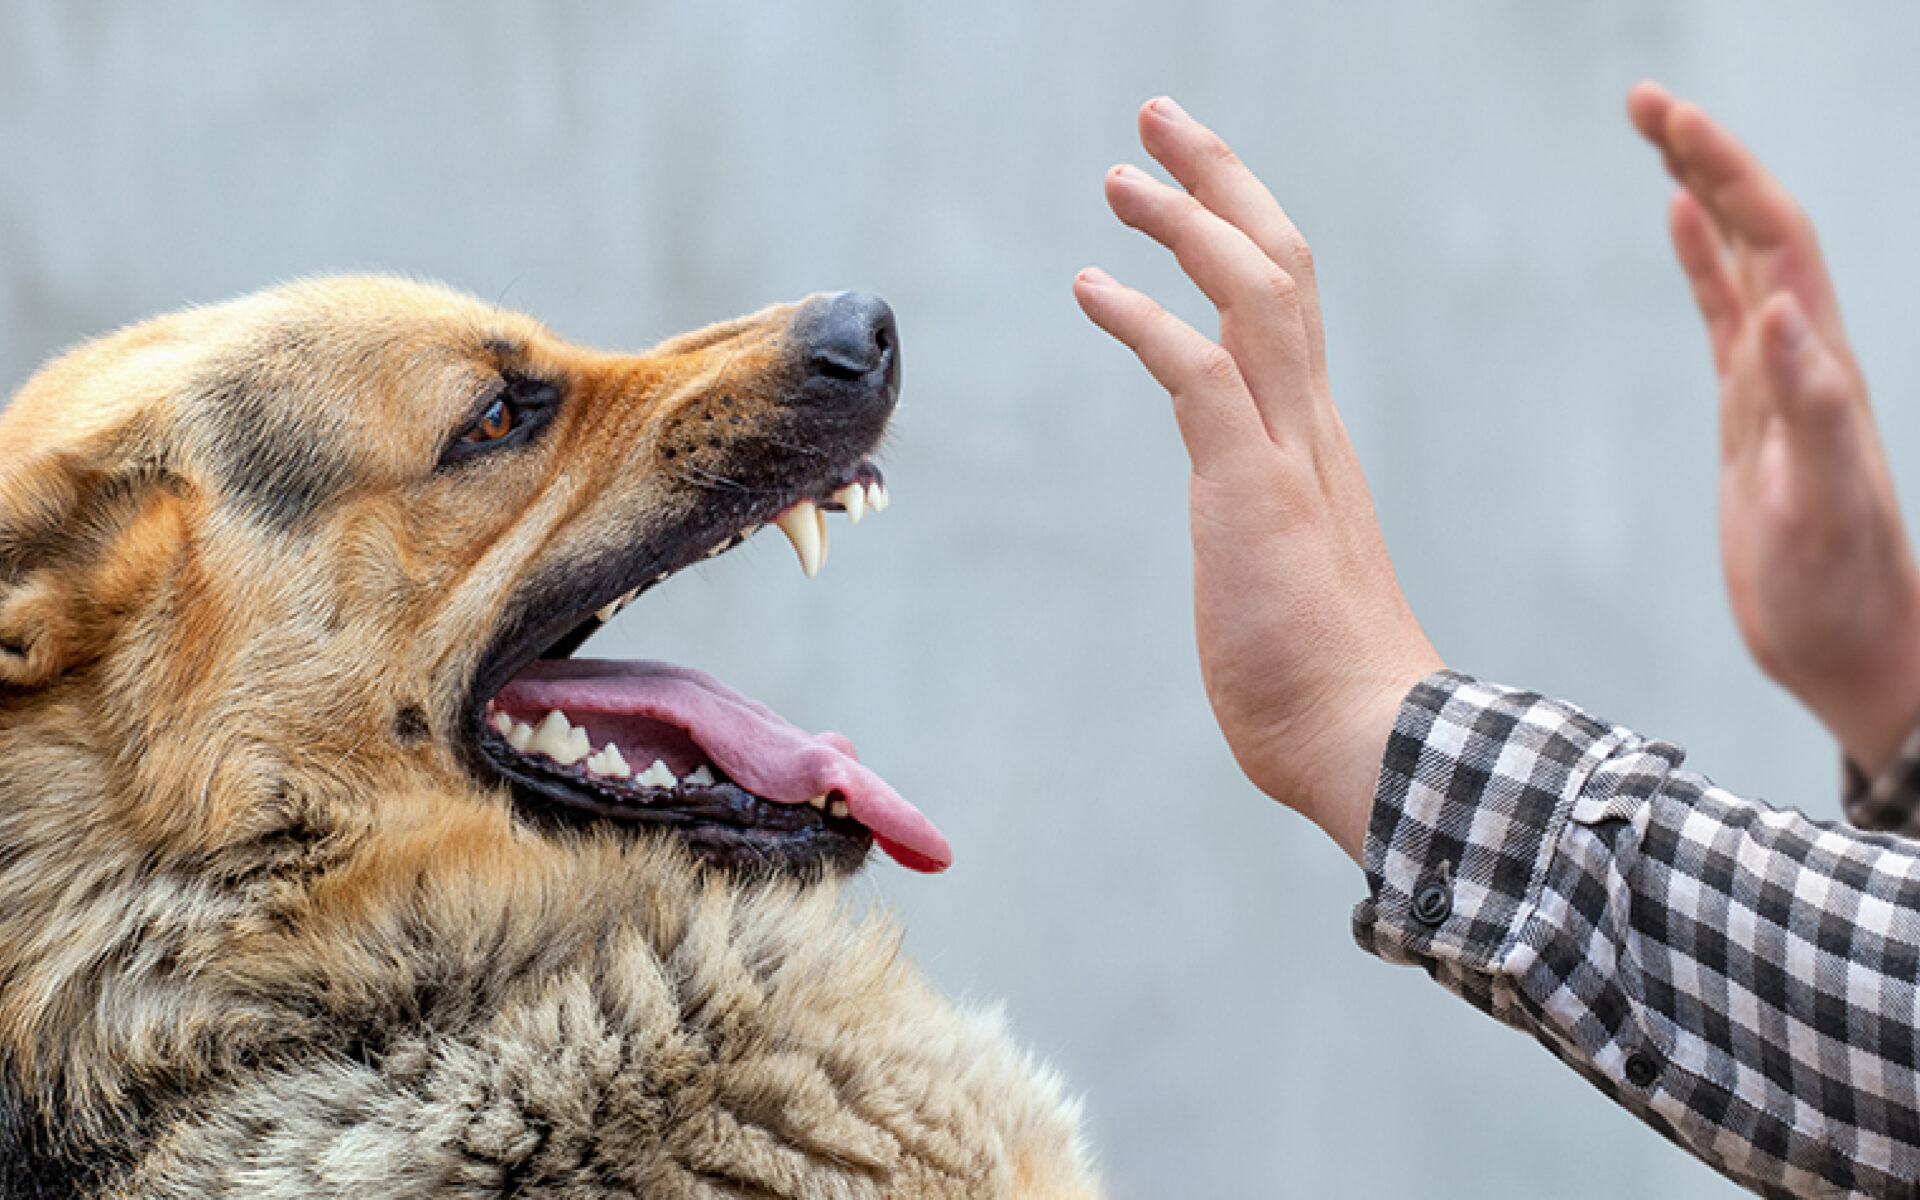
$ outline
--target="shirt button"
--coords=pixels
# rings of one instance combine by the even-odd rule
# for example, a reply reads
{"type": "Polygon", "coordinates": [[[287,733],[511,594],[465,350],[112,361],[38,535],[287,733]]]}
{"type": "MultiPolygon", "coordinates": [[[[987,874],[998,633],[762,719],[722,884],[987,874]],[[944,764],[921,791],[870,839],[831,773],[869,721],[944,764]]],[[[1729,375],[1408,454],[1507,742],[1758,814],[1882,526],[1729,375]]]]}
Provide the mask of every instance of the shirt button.
{"type": "Polygon", "coordinates": [[[1439,880],[1428,880],[1417,887],[1413,897],[1411,913],[1417,922],[1430,928],[1440,926],[1450,916],[1452,905],[1452,893],[1449,885],[1439,880]]]}
{"type": "Polygon", "coordinates": [[[1625,1074],[1629,1083],[1638,1088],[1649,1088],[1657,1079],[1660,1072],[1660,1065],[1654,1057],[1644,1052],[1636,1051],[1629,1055],[1625,1064],[1625,1074]]]}

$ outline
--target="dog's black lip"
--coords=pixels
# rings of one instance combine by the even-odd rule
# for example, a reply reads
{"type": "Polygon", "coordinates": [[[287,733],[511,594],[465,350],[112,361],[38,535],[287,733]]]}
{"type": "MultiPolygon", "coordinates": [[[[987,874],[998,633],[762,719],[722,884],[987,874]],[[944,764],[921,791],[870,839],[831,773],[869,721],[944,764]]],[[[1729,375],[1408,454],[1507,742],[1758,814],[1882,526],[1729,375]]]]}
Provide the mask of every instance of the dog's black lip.
{"type": "MultiPolygon", "coordinates": [[[[854,481],[883,483],[883,477],[868,455],[869,446],[837,466],[781,488],[731,489],[710,494],[705,510],[680,532],[678,548],[665,554],[650,548],[610,571],[584,567],[586,575],[603,574],[612,581],[581,589],[589,599],[559,615],[531,618],[523,611],[510,619],[491,652],[483,655],[465,705],[458,748],[468,770],[482,780],[506,782],[521,813],[542,826],[598,826],[613,818],[628,826],[672,826],[670,804],[643,816],[612,813],[561,774],[536,770],[529,760],[512,751],[486,724],[487,703],[535,658],[568,658],[602,626],[595,614],[609,602],[634,590],[636,600],[675,573],[734,547],[802,500],[829,505],[832,492],[854,481]]],[[[753,873],[856,869],[872,845],[872,833],[854,822],[824,818],[802,840],[818,844],[806,846],[755,846],[752,828],[740,826],[741,844],[733,845],[708,822],[703,837],[682,839],[708,843],[695,848],[709,864],[753,873]]],[[[814,810],[759,798],[728,782],[717,787],[768,808],[814,810]]]]}
{"type": "Polygon", "coordinates": [[[519,809],[535,823],[544,827],[590,831],[611,825],[665,831],[701,842],[695,849],[710,864],[745,873],[766,874],[818,871],[846,875],[858,869],[872,848],[873,834],[854,820],[830,816],[807,805],[788,805],[765,800],[726,779],[710,785],[678,786],[672,799],[646,803],[635,790],[594,778],[580,768],[541,762],[512,750],[494,730],[482,728],[481,745],[513,785],[519,809]],[[525,790],[538,794],[546,803],[528,803],[525,790]]]}

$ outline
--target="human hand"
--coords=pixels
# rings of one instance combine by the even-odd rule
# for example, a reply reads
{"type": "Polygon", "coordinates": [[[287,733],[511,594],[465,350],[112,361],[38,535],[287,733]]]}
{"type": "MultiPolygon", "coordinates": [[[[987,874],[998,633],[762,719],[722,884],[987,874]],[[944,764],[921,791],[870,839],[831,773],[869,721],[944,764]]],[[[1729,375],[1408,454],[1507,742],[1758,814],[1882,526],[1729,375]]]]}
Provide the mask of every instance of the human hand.
{"type": "Polygon", "coordinates": [[[1165,245],[1221,314],[1218,345],[1139,293],[1091,267],[1076,278],[1074,294],[1092,321],[1131,349],[1170,395],[1191,462],[1190,503],[1197,636],[1203,679],[1218,722],[1240,766],[1260,789],[1321,825],[1357,862],[1361,857],[1379,764],[1400,702],[1416,681],[1442,665],[1402,596],[1384,545],[1361,469],[1329,391],[1315,281],[1308,245],[1270,194],[1216,136],[1163,97],[1141,108],[1141,143],[1187,190],[1176,190],[1127,165],[1106,176],[1107,199],[1119,219],[1165,245]]]}
{"type": "Polygon", "coordinates": [[[1694,104],[1676,100],[1657,85],[1642,82],[1628,94],[1629,119],[1659,150],[1680,187],[1669,207],[1670,234],[1705,322],[1721,387],[1720,529],[1723,566],[1737,623],[1757,664],[1819,716],[1857,764],[1871,776],[1889,763],[1920,713],[1920,584],[1859,368],[1848,346],[1834,294],[1812,224],[1791,196],[1735,138],[1694,104]]]}

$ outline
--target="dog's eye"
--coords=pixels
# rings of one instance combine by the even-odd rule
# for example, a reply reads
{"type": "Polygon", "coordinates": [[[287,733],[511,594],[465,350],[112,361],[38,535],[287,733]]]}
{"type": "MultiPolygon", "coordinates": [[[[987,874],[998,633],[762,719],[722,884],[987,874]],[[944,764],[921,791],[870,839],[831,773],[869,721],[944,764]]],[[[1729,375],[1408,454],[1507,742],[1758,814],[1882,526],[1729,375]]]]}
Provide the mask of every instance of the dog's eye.
{"type": "Polygon", "coordinates": [[[501,386],[482,401],[476,414],[455,431],[443,450],[440,465],[446,467],[476,455],[528,443],[548,424],[561,400],[560,388],[552,383],[515,374],[504,376],[501,386]]]}
{"type": "Polygon", "coordinates": [[[504,397],[496,397],[477,422],[460,440],[468,444],[477,444],[496,440],[505,436],[516,426],[515,413],[504,397]]]}

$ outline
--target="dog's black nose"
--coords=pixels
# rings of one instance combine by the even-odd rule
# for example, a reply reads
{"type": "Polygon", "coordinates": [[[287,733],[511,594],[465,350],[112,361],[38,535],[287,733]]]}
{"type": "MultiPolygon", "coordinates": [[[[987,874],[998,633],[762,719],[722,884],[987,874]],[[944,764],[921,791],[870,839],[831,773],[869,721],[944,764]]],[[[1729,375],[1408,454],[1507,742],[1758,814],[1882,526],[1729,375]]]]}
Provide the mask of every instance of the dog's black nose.
{"type": "Polygon", "coordinates": [[[866,292],[842,292],[819,300],[820,307],[802,322],[809,370],[815,375],[847,382],[861,382],[888,386],[897,373],[898,356],[896,327],[892,310],[881,298],[866,292]]]}

